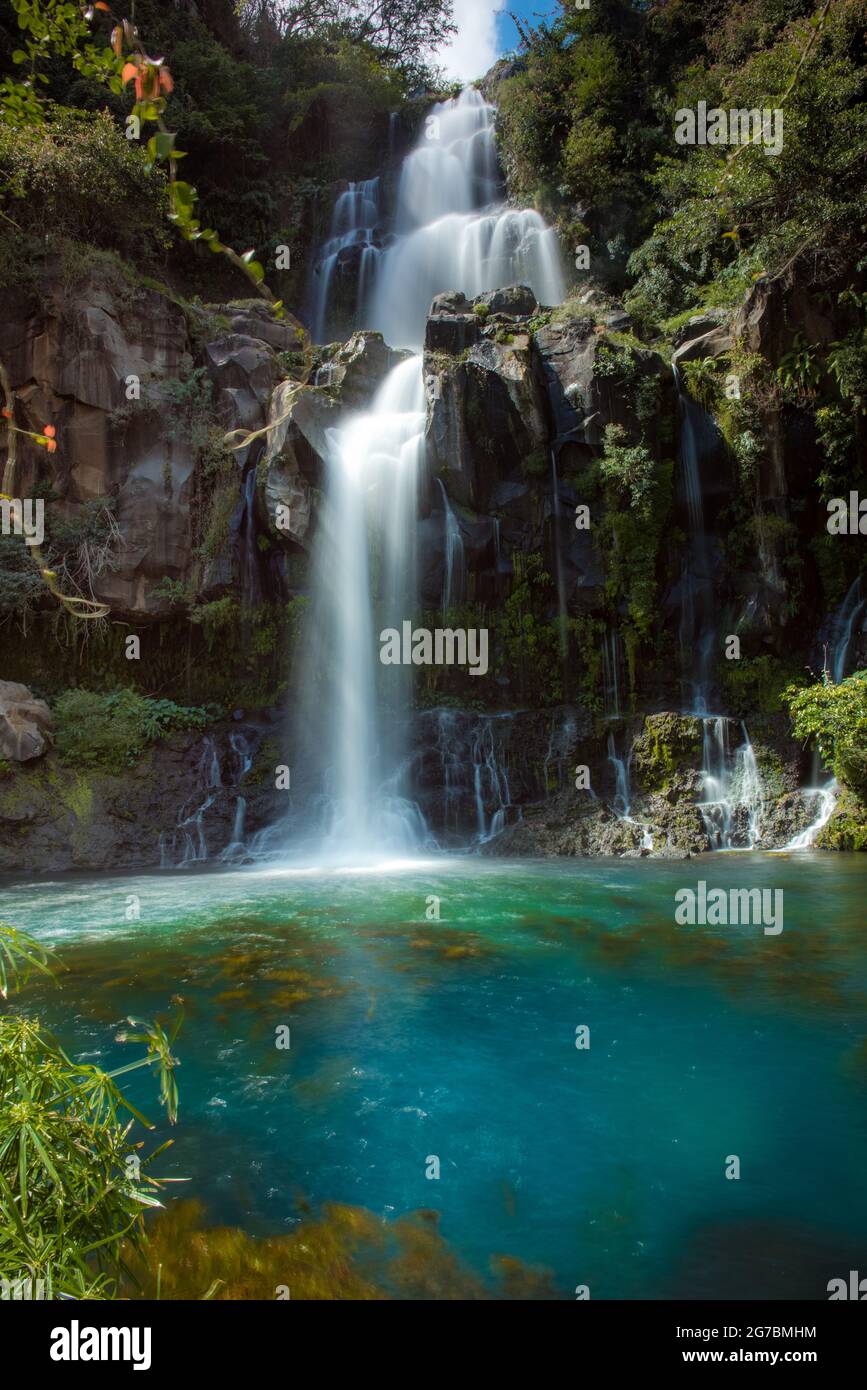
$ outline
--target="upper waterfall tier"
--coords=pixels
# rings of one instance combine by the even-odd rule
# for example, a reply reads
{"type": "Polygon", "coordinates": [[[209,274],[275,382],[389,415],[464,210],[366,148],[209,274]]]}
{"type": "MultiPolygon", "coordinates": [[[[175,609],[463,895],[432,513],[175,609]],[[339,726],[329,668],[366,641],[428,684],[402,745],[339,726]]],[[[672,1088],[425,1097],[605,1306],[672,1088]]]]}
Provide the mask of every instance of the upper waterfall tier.
{"type": "Polygon", "coordinates": [[[420,349],[430,304],[436,294],[453,289],[471,297],[513,283],[527,283],[542,304],[558,304],[564,297],[565,285],[557,236],[537,211],[506,206],[498,168],[494,131],[495,110],[475,88],[467,88],[456,98],[435,104],[426,117],[419,139],[401,167],[391,234],[381,235],[373,225],[378,215],[378,186],[355,185],[337,201],[331,233],[316,267],[314,336],[327,337],[329,309],[335,271],[340,272],[340,255],[357,264],[357,327],[377,329],[391,346],[420,349]]]}

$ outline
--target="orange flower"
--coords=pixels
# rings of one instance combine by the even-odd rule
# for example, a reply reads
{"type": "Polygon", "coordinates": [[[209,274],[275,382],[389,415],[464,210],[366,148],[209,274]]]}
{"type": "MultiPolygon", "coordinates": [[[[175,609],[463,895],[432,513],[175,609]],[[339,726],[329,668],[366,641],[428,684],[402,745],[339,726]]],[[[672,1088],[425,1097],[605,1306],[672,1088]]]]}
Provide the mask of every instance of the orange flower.
{"type": "Polygon", "coordinates": [[[0,413],[4,419],[13,419],[13,413],[11,409],[4,407],[0,413]]]}
{"type": "Polygon", "coordinates": [[[53,439],[56,435],[56,428],[50,424],[43,425],[43,434],[53,439]]]}
{"type": "Polygon", "coordinates": [[[56,452],[57,448],[57,441],[53,438],[48,438],[46,441],[46,447],[48,452],[51,453],[56,452]]]}

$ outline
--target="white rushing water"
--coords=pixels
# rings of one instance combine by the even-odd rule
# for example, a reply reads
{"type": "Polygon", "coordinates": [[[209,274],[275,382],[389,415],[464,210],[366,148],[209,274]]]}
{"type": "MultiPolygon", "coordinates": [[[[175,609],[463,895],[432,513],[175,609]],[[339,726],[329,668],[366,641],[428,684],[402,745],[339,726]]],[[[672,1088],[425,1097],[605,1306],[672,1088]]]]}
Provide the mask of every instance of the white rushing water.
{"type": "Polygon", "coordinates": [[[417,349],[421,344],[426,316],[434,296],[447,290],[459,290],[469,297],[516,283],[528,283],[541,303],[554,306],[563,300],[565,285],[556,234],[535,210],[509,208],[503,201],[497,165],[494,126],[495,109],[474,88],[466,88],[457,99],[440,102],[431,109],[415,149],[405,158],[399,178],[393,243],[372,251],[373,269],[365,326],[381,331],[390,346],[417,349]]]}
{"type": "MultiPolygon", "coordinates": [[[[326,481],[311,568],[312,605],[309,641],[301,672],[301,732],[321,749],[325,840],[337,855],[350,851],[354,859],[386,850],[401,852],[430,841],[423,818],[402,784],[406,760],[403,742],[413,693],[408,669],[379,664],[379,633],[386,627],[398,628],[416,613],[415,531],[418,476],[422,465],[425,406],[421,356],[412,356],[390,371],[367,411],[352,416],[329,433],[326,481]]],[[[494,138],[494,109],[472,88],[434,107],[401,170],[392,235],[381,235],[379,181],[350,185],[335,206],[330,236],[320,255],[314,328],[321,333],[329,320],[329,298],[341,261],[360,257],[356,327],[381,331],[390,346],[420,350],[433,296],[453,288],[470,296],[523,281],[543,303],[558,304],[565,293],[556,235],[534,210],[517,211],[502,204],[494,138]]],[[[457,522],[445,495],[446,606],[462,597],[465,580],[463,546],[457,522]]],[[[484,780],[492,775],[490,760],[479,749],[477,802],[481,807],[484,780]]],[[[479,838],[496,833],[505,815],[491,823],[480,812],[479,838]]]]}
{"type": "Polygon", "coordinates": [[[832,641],[829,659],[830,671],[834,683],[838,684],[845,678],[853,636],[863,631],[867,618],[867,598],[863,595],[860,575],[852,584],[843,601],[833,618],[832,627],[832,641]]]}
{"type": "Polygon", "coordinates": [[[725,717],[712,716],[703,718],[702,797],[698,805],[712,849],[754,848],[761,835],[763,787],[752,744],[745,724],[725,717]],[[729,734],[733,726],[739,730],[740,741],[733,750],[729,734]]]}

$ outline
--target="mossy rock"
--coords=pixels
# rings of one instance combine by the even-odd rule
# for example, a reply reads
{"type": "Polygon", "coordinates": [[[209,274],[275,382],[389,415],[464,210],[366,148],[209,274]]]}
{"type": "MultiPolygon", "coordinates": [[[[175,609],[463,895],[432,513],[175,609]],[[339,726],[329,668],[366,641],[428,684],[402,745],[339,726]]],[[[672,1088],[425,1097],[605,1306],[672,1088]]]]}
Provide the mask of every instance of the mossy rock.
{"type": "Polygon", "coordinates": [[[850,789],[844,786],[841,791],[835,810],[825,827],[817,835],[815,843],[817,848],[838,851],[867,851],[867,808],[850,789]]]}
{"type": "Polygon", "coordinates": [[[633,743],[633,768],[643,791],[650,793],[664,791],[674,780],[694,771],[699,762],[702,745],[702,721],[696,717],[666,712],[645,716],[643,731],[633,743]]]}

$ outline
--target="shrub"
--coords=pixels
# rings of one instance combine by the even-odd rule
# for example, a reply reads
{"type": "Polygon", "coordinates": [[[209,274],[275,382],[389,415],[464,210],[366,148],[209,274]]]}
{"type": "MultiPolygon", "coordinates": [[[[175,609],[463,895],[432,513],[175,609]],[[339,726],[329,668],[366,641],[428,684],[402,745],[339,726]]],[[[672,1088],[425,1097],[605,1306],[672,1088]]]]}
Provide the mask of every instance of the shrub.
{"type": "Polygon", "coordinates": [[[3,210],[23,232],[54,233],[97,247],[112,249],[140,263],[158,257],[169,243],[164,175],[147,167],[145,150],[125,139],[107,112],[87,113],[54,106],[44,124],[13,126],[9,120],[0,120],[0,185],[3,189],[3,210]]]}
{"type": "Polygon", "coordinates": [[[175,730],[203,728],[208,721],[208,712],[202,707],[182,707],[169,700],[151,699],[128,688],[105,695],[80,689],[66,691],[54,705],[55,744],[60,757],[69,765],[84,768],[114,768],[135,763],[148,744],[175,730]]]}
{"type": "Polygon", "coordinates": [[[867,802],[867,671],[860,671],[837,684],[825,679],[804,688],[790,687],[783,693],[792,717],[796,737],[804,739],[815,738],[823,762],[830,767],[839,780],[849,786],[863,802],[867,802]]]}

